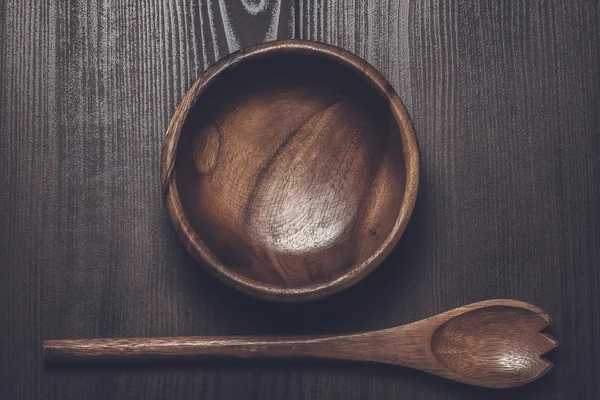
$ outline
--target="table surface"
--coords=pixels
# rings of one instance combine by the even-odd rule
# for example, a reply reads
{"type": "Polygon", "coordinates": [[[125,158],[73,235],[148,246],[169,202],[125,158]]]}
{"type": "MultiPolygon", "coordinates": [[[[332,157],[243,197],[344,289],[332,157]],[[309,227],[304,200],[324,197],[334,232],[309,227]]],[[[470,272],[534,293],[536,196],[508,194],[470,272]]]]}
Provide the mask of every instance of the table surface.
{"type": "Polygon", "coordinates": [[[593,0],[501,1],[381,0],[230,0],[88,0],[64,1],[0,0],[0,398],[5,399],[270,399],[482,399],[594,399],[600,390],[600,61],[600,2],[593,0]],[[355,52],[378,68],[397,90],[412,115],[421,151],[421,181],[415,213],[401,242],[381,267],[357,286],[321,302],[302,305],[280,305],[252,299],[231,290],[208,275],[187,255],[171,226],[162,203],[159,178],[161,144],[169,119],[186,89],[209,64],[240,47],[287,36],[329,42],[355,52]],[[327,333],[369,330],[407,323],[465,304],[489,298],[511,298],[533,303],[548,311],[555,320],[551,330],[561,344],[549,357],[557,364],[547,376],[529,386],[503,391],[471,387],[405,369],[373,365],[307,361],[225,361],[188,365],[175,364],[113,365],[45,368],[42,358],[41,340],[74,337],[327,333]]]}

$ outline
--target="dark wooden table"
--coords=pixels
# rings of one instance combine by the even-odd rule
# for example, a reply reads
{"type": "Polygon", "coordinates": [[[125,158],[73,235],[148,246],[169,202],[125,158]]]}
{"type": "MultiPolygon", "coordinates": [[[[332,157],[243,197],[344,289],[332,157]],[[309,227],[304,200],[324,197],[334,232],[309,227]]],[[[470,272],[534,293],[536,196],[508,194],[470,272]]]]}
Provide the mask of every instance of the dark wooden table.
{"type": "Polygon", "coordinates": [[[0,399],[300,399],[401,399],[596,399],[600,390],[600,6],[598,0],[455,0],[348,0],[344,1],[240,0],[48,1],[0,0],[0,399]],[[383,266],[359,285],[320,303],[292,306],[267,303],[245,297],[225,287],[198,267],[179,244],[162,204],[159,180],[159,155],[166,126],[181,96],[202,70],[222,56],[247,45],[289,36],[335,43],[363,57],[383,72],[401,95],[413,119],[422,152],[422,177],[416,211],[404,238],[383,266]],[[316,362],[215,362],[199,364],[112,365],[46,368],[42,362],[41,341],[50,338],[191,335],[325,333],[373,329],[411,322],[464,304],[490,298],[514,298],[538,305],[555,317],[552,332],[562,344],[550,357],[557,365],[546,377],[528,386],[507,391],[474,388],[400,368],[316,362]]]}

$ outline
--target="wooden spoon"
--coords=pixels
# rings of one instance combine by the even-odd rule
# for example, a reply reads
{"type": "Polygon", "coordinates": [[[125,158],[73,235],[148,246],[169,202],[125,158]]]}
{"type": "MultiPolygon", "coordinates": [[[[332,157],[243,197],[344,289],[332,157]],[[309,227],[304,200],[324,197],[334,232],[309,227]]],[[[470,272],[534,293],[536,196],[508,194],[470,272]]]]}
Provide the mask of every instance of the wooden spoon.
{"type": "Polygon", "coordinates": [[[550,370],[553,364],[541,356],[558,345],[557,341],[550,335],[539,331],[551,323],[550,315],[535,306],[522,302],[510,300],[489,300],[465,306],[407,325],[377,331],[335,336],[275,337],[183,337],[161,338],[52,340],[43,342],[45,361],[56,361],[104,359],[191,358],[216,357],[265,358],[319,358],[377,362],[409,367],[457,381],[478,386],[501,388],[520,386],[538,379],[550,370]]]}

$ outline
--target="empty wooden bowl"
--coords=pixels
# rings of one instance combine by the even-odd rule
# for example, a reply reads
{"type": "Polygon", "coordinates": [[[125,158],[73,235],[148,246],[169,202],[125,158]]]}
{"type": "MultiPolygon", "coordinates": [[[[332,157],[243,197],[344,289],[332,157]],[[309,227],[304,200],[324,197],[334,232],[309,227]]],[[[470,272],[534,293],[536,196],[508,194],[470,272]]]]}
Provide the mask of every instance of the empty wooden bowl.
{"type": "Polygon", "coordinates": [[[162,182],[167,208],[178,234],[191,254],[214,275],[235,288],[261,298],[283,301],[302,301],[322,297],[352,285],[368,274],[386,257],[402,235],[414,207],[418,183],[418,148],[409,116],[395,91],[375,69],[363,60],[339,48],[327,44],[290,40],[265,44],[239,51],[218,62],[202,74],[185,95],[172,118],[164,143],[162,158],[162,182]]]}

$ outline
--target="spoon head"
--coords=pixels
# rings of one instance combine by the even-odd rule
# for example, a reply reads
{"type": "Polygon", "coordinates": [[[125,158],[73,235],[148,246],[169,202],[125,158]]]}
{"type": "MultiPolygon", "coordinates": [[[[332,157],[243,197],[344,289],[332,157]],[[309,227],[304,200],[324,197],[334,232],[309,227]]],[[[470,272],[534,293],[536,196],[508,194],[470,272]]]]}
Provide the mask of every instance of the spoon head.
{"type": "Polygon", "coordinates": [[[539,331],[549,325],[551,321],[548,314],[537,308],[523,303],[514,302],[525,306],[511,305],[493,305],[472,310],[452,318],[437,328],[432,337],[432,351],[438,362],[463,382],[480,386],[503,388],[520,386],[540,378],[552,368],[553,364],[541,356],[558,345],[557,341],[550,335],[539,331]]]}

